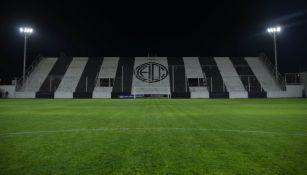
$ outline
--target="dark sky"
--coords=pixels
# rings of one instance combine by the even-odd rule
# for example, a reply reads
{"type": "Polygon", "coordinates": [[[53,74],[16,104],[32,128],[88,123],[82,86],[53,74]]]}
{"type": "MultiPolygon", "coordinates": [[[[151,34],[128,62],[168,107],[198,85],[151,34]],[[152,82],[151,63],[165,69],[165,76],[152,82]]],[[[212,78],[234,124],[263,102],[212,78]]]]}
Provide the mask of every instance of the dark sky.
{"type": "Polygon", "coordinates": [[[281,72],[297,72],[307,66],[307,1],[291,0],[286,1],[274,0],[217,1],[197,3],[179,3],[179,1],[171,3],[161,3],[157,1],[132,4],[130,0],[125,3],[118,2],[110,3],[106,1],[92,2],[88,1],[80,2],[76,0],[70,2],[58,1],[46,1],[34,2],[29,0],[23,2],[1,1],[0,8],[1,35],[0,42],[0,77],[5,78],[20,76],[22,71],[23,38],[17,29],[23,25],[30,25],[36,30],[29,40],[28,55],[29,62],[38,55],[49,56],[59,56],[60,51],[69,56],[145,56],[149,53],[156,53],[160,56],[258,56],[260,52],[265,52],[273,61],[273,38],[266,33],[266,28],[272,25],[281,25],[284,29],[278,37],[278,51],[280,68],[281,72]]]}

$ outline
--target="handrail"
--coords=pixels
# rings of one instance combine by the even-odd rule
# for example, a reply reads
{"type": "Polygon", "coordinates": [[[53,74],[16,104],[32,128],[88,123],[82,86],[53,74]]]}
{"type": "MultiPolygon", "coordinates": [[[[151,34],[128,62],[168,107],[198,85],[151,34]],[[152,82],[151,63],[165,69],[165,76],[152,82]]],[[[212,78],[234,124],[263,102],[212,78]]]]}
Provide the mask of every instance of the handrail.
{"type": "Polygon", "coordinates": [[[285,73],[285,78],[284,82],[285,81],[287,85],[302,85],[303,83],[300,78],[300,73],[285,73]],[[294,77],[294,82],[291,82],[291,80],[292,80],[293,80],[293,77],[294,77]],[[291,78],[292,78],[292,79],[290,79],[290,82],[289,82],[289,78],[291,78]]]}
{"type": "MultiPolygon", "coordinates": [[[[100,67],[99,71],[98,71],[94,81],[96,81],[94,83],[95,87],[98,87],[98,79],[102,65],[104,63],[101,63],[99,67],[100,67]]],[[[100,82],[99,81],[99,83],[100,83],[100,82]]]]}
{"type": "Polygon", "coordinates": [[[95,87],[98,87],[98,80],[99,72],[97,72],[97,76],[96,74],[94,85],[95,83],[95,87]]]}
{"type": "Polygon", "coordinates": [[[207,87],[208,84],[206,75],[204,71],[203,72],[203,73],[205,85],[207,87]]]}
{"type": "Polygon", "coordinates": [[[42,56],[37,56],[36,58],[26,70],[25,75],[25,80],[23,80],[23,76],[21,76],[21,77],[17,79],[16,85],[16,89],[18,90],[22,87],[24,82],[26,82],[26,81],[30,75],[33,71],[34,69],[37,65],[44,57],[42,56]]]}
{"type": "Polygon", "coordinates": [[[284,91],[286,90],[286,83],[284,79],[280,73],[278,71],[276,72],[275,66],[273,65],[266,55],[263,54],[259,57],[267,67],[271,73],[275,80],[279,84],[280,88],[284,91]],[[277,77],[276,76],[277,73],[277,77]]]}

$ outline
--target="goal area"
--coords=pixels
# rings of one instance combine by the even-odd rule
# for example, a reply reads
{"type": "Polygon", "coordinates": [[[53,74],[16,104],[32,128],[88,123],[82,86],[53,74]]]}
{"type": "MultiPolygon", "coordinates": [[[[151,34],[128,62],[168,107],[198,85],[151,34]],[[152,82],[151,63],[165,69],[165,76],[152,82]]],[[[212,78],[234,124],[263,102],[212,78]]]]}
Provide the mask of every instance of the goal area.
{"type": "Polygon", "coordinates": [[[134,99],[139,98],[171,98],[171,94],[170,89],[169,87],[133,87],[133,91],[132,94],[134,99]]]}

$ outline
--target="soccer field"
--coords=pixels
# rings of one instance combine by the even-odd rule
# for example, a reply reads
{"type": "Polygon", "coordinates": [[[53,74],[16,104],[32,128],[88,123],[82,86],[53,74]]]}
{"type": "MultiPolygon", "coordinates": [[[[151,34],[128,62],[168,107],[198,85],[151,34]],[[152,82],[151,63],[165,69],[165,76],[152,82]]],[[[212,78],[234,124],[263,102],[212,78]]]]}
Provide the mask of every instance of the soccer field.
{"type": "Polygon", "coordinates": [[[88,99],[84,100],[71,99],[67,100],[23,100],[0,100],[0,175],[20,174],[24,175],[33,174],[84,174],[88,175],[103,174],[227,174],[253,174],[257,175],[268,174],[303,174],[307,174],[307,99],[240,99],[236,100],[222,99],[194,100],[188,99],[177,100],[173,99],[101,100],[88,99]]]}

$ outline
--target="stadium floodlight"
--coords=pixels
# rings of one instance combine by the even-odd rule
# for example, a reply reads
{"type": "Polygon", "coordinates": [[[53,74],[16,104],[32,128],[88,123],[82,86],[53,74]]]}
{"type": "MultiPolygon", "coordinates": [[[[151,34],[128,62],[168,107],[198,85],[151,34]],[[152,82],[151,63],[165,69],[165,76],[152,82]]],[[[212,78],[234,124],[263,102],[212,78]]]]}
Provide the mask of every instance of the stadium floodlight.
{"type": "Polygon", "coordinates": [[[275,63],[275,76],[277,80],[278,78],[278,70],[277,55],[277,50],[276,41],[277,33],[278,35],[281,31],[281,27],[279,26],[275,27],[271,27],[267,29],[268,33],[272,35],[274,39],[274,47],[275,63]]]}
{"type": "Polygon", "coordinates": [[[34,31],[33,28],[29,27],[20,27],[19,30],[20,33],[24,34],[24,48],[23,63],[23,84],[25,80],[26,61],[26,57],[27,43],[27,39],[33,32],[34,31]]]}
{"type": "Polygon", "coordinates": [[[23,27],[19,28],[20,33],[23,33],[28,35],[33,33],[33,28],[27,27],[23,27]]]}

